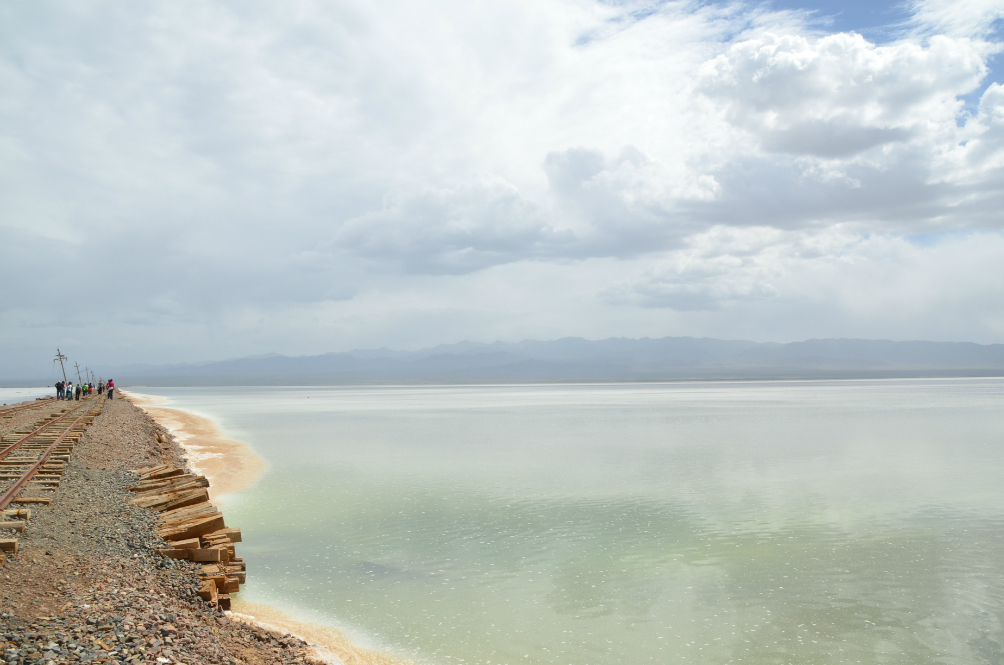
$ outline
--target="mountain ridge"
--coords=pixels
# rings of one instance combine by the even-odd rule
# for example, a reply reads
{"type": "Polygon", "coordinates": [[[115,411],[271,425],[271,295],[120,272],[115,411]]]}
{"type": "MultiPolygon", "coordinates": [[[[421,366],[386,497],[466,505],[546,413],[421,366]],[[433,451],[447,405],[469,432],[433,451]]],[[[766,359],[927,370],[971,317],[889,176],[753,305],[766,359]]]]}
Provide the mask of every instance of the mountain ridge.
{"type": "Polygon", "coordinates": [[[274,353],[217,361],[160,365],[135,365],[98,368],[103,376],[113,376],[119,385],[179,386],[238,385],[307,385],[512,383],[752,379],[880,378],[936,376],[1004,376],[1004,344],[983,345],[970,342],[893,341],[846,338],[816,339],[785,343],[688,337],[587,339],[568,336],[557,340],[483,343],[466,341],[411,351],[388,349],[363,349],[306,356],[290,356],[274,353]]]}

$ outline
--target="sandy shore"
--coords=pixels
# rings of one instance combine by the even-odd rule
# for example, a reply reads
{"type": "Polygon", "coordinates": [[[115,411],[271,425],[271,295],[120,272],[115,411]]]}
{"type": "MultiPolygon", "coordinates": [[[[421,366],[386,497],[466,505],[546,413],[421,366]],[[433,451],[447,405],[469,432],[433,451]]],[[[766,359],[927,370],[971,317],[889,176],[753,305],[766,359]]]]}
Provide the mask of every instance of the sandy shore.
{"type": "MultiPolygon", "coordinates": [[[[158,423],[169,430],[184,451],[190,469],[207,477],[210,482],[210,499],[215,502],[218,497],[248,488],[266,468],[266,462],[256,454],[247,443],[228,438],[211,420],[179,409],[163,406],[169,402],[165,398],[149,394],[121,391],[123,396],[150,415],[158,423]]],[[[246,601],[236,595],[230,614],[232,619],[260,626],[266,629],[290,634],[307,642],[315,649],[318,658],[326,662],[338,665],[408,665],[408,661],[386,654],[365,649],[353,644],[344,634],[335,628],[299,620],[271,606],[246,601]]]]}
{"type": "Polygon", "coordinates": [[[271,606],[241,600],[238,598],[230,615],[232,620],[245,621],[273,631],[291,634],[305,641],[315,649],[317,657],[329,663],[349,665],[409,665],[407,661],[382,653],[363,649],[354,644],[342,633],[335,628],[301,621],[271,606]]]}
{"type": "Polygon", "coordinates": [[[158,396],[122,391],[122,395],[149,414],[157,422],[169,430],[184,451],[188,466],[191,470],[210,479],[210,500],[216,503],[219,497],[246,489],[259,477],[266,467],[265,460],[258,456],[247,443],[230,439],[210,420],[182,410],[163,406],[168,401],[158,396]]]}

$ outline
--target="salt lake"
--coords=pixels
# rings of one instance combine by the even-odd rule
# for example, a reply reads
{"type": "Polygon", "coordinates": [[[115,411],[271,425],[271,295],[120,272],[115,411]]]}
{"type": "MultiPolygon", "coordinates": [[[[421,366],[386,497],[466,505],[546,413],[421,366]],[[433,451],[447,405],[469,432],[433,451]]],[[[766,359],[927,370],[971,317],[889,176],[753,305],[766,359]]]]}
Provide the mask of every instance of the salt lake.
{"type": "Polygon", "coordinates": [[[485,386],[136,389],[168,397],[170,405],[211,418],[231,437],[248,442],[269,466],[252,488],[225,499],[227,522],[242,527],[249,580],[241,596],[278,607],[304,620],[337,626],[362,645],[420,664],[563,665],[673,663],[1004,663],[1004,380],[998,379],[485,386]]]}

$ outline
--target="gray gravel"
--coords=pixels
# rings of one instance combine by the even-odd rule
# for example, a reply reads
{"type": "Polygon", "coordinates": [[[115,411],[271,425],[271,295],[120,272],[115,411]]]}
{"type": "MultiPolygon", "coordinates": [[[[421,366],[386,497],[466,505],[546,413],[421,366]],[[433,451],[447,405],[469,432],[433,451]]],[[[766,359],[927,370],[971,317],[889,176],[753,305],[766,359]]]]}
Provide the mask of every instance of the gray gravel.
{"type": "Polygon", "coordinates": [[[198,598],[198,564],[161,558],[153,549],[165,545],[154,536],[154,513],[129,506],[126,488],[138,479],[126,469],[157,463],[179,463],[180,450],[171,438],[144,413],[126,401],[110,402],[79,444],[50,507],[32,508],[32,520],[20,539],[20,551],[1,568],[3,579],[0,588],[0,661],[8,663],[252,663],[311,663],[310,652],[303,641],[233,621],[198,598]]]}
{"type": "Polygon", "coordinates": [[[19,429],[28,427],[41,418],[50,417],[57,414],[63,410],[80,404],[79,402],[55,401],[46,401],[33,408],[13,414],[8,418],[0,417],[0,436],[19,429]]]}

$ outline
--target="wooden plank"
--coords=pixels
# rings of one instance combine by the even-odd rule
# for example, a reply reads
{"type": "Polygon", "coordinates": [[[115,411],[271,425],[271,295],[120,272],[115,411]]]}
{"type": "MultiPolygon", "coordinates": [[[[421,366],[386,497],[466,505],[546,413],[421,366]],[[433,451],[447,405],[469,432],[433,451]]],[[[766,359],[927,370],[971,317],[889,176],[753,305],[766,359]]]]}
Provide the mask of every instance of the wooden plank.
{"type": "MultiPolygon", "coordinates": [[[[220,515],[219,511],[214,508],[211,504],[199,504],[189,508],[201,508],[198,510],[192,510],[188,512],[180,514],[175,514],[169,519],[159,519],[157,529],[169,529],[184,523],[216,516],[220,515]]],[[[190,507],[188,507],[182,510],[186,510],[190,507]]],[[[197,535],[203,535],[202,533],[197,535]]]]}
{"type": "Polygon", "coordinates": [[[31,509],[6,509],[4,510],[0,510],[0,516],[5,517],[22,518],[29,521],[31,517],[31,509]]]}
{"type": "Polygon", "coordinates": [[[156,480],[181,475],[186,472],[182,469],[167,465],[162,465],[139,475],[145,480],[156,480]]]}
{"type": "Polygon", "coordinates": [[[169,545],[173,548],[178,549],[198,549],[200,546],[199,538],[195,538],[185,539],[186,540],[169,541],[169,545]]]}
{"type": "Polygon", "coordinates": [[[174,510],[162,512],[158,517],[158,528],[169,528],[176,525],[195,520],[207,518],[221,514],[213,505],[203,503],[174,510]]]}
{"type": "Polygon", "coordinates": [[[172,510],[166,510],[159,515],[157,520],[163,524],[167,524],[184,521],[188,519],[194,519],[198,517],[207,517],[213,514],[220,513],[213,504],[198,504],[172,510]]]}
{"type": "Polygon", "coordinates": [[[144,482],[126,488],[131,492],[138,495],[147,494],[156,494],[185,489],[200,487],[208,487],[209,483],[207,479],[201,476],[187,475],[150,482],[144,482]]]}
{"type": "Polygon", "coordinates": [[[187,491],[141,496],[130,499],[130,504],[140,507],[162,512],[201,503],[208,501],[208,492],[204,487],[187,491]]]}
{"type": "Polygon", "coordinates": [[[221,554],[220,550],[212,548],[206,549],[198,548],[200,549],[190,549],[186,551],[191,553],[191,560],[198,562],[217,562],[221,560],[221,554]]]}
{"type": "Polygon", "coordinates": [[[212,605],[216,604],[218,600],[218,593],[216,584],[211,580],[206,580],[201,583],[199,590],[199,596],[208,602],[212,605]]]}
{"type": "Polygon", "coordinates": [[[21,498],[16,498],[11,501],[12,504],[35,504],[50,505],[53,499],[46,497],[19,497],[21,498]]]}
{"type": "MultiPolygon", "coordinates": [[[[218,511],[214,510],[182,516],[178,519],[163,521],[155,527],[158,532],[164,531],[165,532],[175,530],[184,525],[217,517],[223,517],[218,511]]],[[[184,537],[186,538],[205,535],[203,531],[199,533],[184,537]]],[[[184,538],[179,538],[171,537],[172,540],[184,538]]]]}
{"type": "Polygon", "coordinates": [[[222,590],[223,586],[225,585],[226,577],[225,573],[215,573],[210,575],[206,574],[202,574],[201,576],[204,581],[208,581],[213,583],[218,590],[222,590]]]}
{"type": "Polygon", "coordinates": [[[203,503],[208,503],[209,498],[207,489],[199,489],[184,494],[164,505],[157,507],[156,510],[161,511],[167,511],[179,508],[191,506],[203,503]]]}
{"type": "Polygon", "coordinates": [[[0,551],[16,554],[18,550],[18,540],[14,539],[0,539],[0,551]]]}
{"type": "Polygon", "coordinates": [[[183,481],[182,482],[159,486],[139,491],[132,491],[133,495],[137,497],[150,497],[175,493],[179,493],[198,489],[208,487],[208,483],[203,482],[197,479],[183,481]]]}
{"type": "Polygon", "coordinates": [[[156,549],[157,553],[163,556],[174,559],[190,559],[192,550],[190,549],[162,548],[164,549],[156,549]]]}
{"type": "Polygon", "coordinates": [[[157,531],[158,535],[166,540],[181,540],[194,537],[217,530],[225,526],[223,517],[220,513],[215,515],[182,523],[178,525],[168,527],[157,531]]]}
{"type": "Polygon", "coordinates": [[[23,532],[26,525],[25,521],[0,521],[0,530],[13,530],[19,532],[23,532]]]}
{"type": "Polygon", "coordinates": [[[172,467],[167,468],[147,475],[145,478],[151,480],[168,478],[182,475],[186,473],[183,469],[172,467]]]}
{"type": "MultiPolygon", "coordinates": [[[[156,527],[158,533],[163,533],[167,534],[174,533],[180,530],[184,527],[198,522],[202,522],[216,518],[222,519],[222,515],[217,511],[213,511],[215,512],[199,514],[179,520],[175,520],[161,524],[156,527]]],[[[183,538],[174,536],[167,535],[163,536],[165,539],[176,540],[205,535],[201,529],[198,533],[193,533],[183,538]]],[[[214,522],[218,525],[221,522],[214,522]]]]}
{"type": "Polygon", "coordinates": [[[218,536],[224,536],[232,543],[242,543],[241,532],[240,528],[226,528],[203,537],[210,538],[218,536]]]}
{"type": "Polygon", "coordinates": [[[185,473],[185,469],[180,469],[173,466],[170,466],[144,475],[144,480],[160,480],[163,478],[170,478],[175,476],[179,476],[185,473]]]}
{"type": "Polygon", "coordinates": [[[224,564],[228,563],[230,559],[230,554],[229,547],[225,545],[217,545],[207,549],[219,551],[219,561],[224,564]]]}

